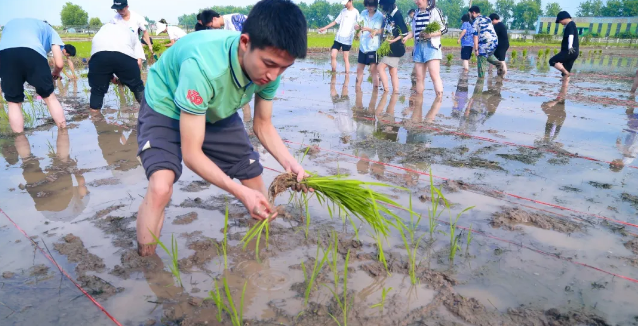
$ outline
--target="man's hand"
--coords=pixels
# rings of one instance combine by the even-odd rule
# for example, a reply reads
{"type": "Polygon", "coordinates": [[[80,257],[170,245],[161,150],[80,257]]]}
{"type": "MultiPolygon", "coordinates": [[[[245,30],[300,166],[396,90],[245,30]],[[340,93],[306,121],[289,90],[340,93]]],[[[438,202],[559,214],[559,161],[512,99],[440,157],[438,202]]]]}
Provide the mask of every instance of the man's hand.
{"type": "Polygon", "coordinates": [[[326,30],[325,26],[324,28],[321,28],[317,31],[320,33],[324,33],[326,30]]]}
{"type": "Polygon", "coordinates": [[[568,53],[570,54],[574,54],[575,53],[575,49],[572,47],[568,49],[568,53]]]}
{"type": "Polygon", "coordinates": [[[265,197],[260,191],[254,190],[244,186],[242,186],[242,190],[236,195],[237,197],[244,205],[253,218],[261,221],[267,219],[273,220],[277,215],[277,211],[273,209],[269,202],[265,197]]]}
{"type": "Polygon", "coordinates": [[[457,44],[460,44],[461,39],[457,39],[457,44]]]}
{"type": "Polygon", "coordinates": [[[139,70],[140,68],[140,72],[142,69],[142,59],[137,59],[139,70]]]}
{"type": "Polygon", "coordinates": [[[54,69],[54,71],[52,73],[53,80],[59,80],[63,77],[61,77],[61,72],[59,71],[55,71],[58,69],[54,69]]]}

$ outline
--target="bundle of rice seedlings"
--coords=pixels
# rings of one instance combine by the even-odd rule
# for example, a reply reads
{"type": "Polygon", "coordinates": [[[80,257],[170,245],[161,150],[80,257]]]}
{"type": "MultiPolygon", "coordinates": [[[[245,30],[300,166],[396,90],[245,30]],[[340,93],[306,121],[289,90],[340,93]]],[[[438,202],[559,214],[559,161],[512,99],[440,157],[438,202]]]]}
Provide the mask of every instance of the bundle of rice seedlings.
{"type": "Polygon", "coordinates": [[[390,43],[386,41],[383,41],[377,51],[377,54],[379,57],[383,57],[389,55],[391,52],[390,43]]]}
{"type": "Polygon", "coordinates": [[[432,21],[427,25],[423,31],[423,33],[431,34],[437,32],[441,30],[441,25],[440,23],[436,21],[432,21]]]}
{"type": "MultiPolygon", "coordinates": [[[[410,211],[383,194],[373,190],[369,187],[388,187],[408,191],[408,189],[376,182],[367,182],[351,179],[344,175],[322,176],[313,175],[304,179],[301,184],[313,189],[318,200],[321,205],[330,201],[349,215],[354,216],[370,225],[378,233],[387,237],[390,227],[396,227],[395,222],[399,217],[384,205],[378,205],[384,203],[410,211]]],[[[290,173],[285,173],[276,177],[269,188],[269,199],[272,203],[276,197],[288,189],[297,185],[297,175],[290,173]]],[[[331,218],[333,213],[330,205],[326,205],[331,218]]]]}

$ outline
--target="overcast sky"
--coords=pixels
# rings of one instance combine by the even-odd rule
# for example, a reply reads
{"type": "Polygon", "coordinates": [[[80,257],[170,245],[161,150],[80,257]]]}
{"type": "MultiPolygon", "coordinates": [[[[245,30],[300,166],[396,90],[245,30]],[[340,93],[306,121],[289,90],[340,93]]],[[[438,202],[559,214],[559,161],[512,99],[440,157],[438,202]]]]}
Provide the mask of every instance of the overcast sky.
{"type": "MultiPolygon", "coordinates": [[[[113,0],[0,0],[0,25],[4,25],[13,18],[28,17],[46,20],[55,25],[61,25],[60,12],[64,4],[69,1],[79,5],[88,12],[90,18],[97,17],[106,22],[116,14],[110,8],[113,0]]],[[[257,2],[253,0],[182,0],[178,1],[170,0],[129,0],[130,8],[142,15],[157,21],[163,17],[170,23],[177,23],[177,18],[183,14],[195,12],[202,8],[214,5],[237,5],[242,6],[257,2]]],[[[563,9],[568,11],[574,15],[581,0],[542,0],[543,7],[549,2],[557,1],[563,9]]]]}

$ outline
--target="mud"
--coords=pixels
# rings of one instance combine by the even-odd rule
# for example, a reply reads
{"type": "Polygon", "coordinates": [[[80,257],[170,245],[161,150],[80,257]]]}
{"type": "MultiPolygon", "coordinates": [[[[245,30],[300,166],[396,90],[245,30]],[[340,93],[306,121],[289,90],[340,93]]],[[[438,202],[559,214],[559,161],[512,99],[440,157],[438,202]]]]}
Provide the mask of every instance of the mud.
{"type": "Polygon", "coordinates": [[[44,276],[48,273],[49,269],[49,267],[43,264],[39,264],[32,267],[30,271],[30,276],[44,276]]]}
{"type": "Polygon", "coordinates": [[[9,279],[14,277],[15,275],[15,273],[7,271],[2,273],[2,277],[5,279],[9,279]]]}
{"type": "Polygon", "coordinates": [[[135,225],[136,215],[127,217],[113,216],[108,216],[104,218],[97,219],[93,221],[94,225],[100,229],[106,234],[112,236],[111,242],[113,246],[120,248],[132,248],[135,246],[136,232],[135,225]]]}
{"type": "Polygon", "coordinates": [[[117,288],[100,278],[94,275],[81,275],[78,279],[78,281],[83,288],[90,294],[97,299],[102,300],[106,300],[112,296],[125,290],[122,288],[117,288]]]}
{"type": "Polygon", "coordinates": [[[296,175],[292,174],[281,174],[275,178],[272,182],[269,187],[268,192],[269,202],[273,203],[277,196],[297,184],[297,179],[296,175]]]}
{"type": "Polygon", "coordinates": [[[208,182],[203,180],[197,180],[190,183],[186,186],[179,189],[185,192],[199,192],[207,189],[212,185],[208,182]]]}
{"type": "Polygon", "coordinates": [[[493,213],[490,223],[494,228],[502,228],[510,230],[521,230],[523,229],[516,225],[529,225],[548,230],[552,230],[564,233],[582,232],[584,230],[582,226],[570,221],[561,219],[540,213],[531,212],[518,208],[503,208],[502,212],[493,213]]]}
{"type": "Polygon", "coordinates": [[[74,263],[78,263],[75,269],[76,273],[81,276],[86,274],[86,272],[103,272],[106,266],[103,261],[103,259],[94,254],[90,253],[85,247],[81,239],[73,234],[67,234],[60,240],[62,241],[54,244],[54,249],[63,255],[67,256],[68,261],[74,263]]]}
{"type": "Polygon", "coordinates": [[[638,255],[638,238],[635,238],[625,243],[624,245],[627,249],[631,250],[634,254],[638,255]]]}
{"type": "Polygon", "coordinates": [[[186,225],[191,223],[196,220],[197,220],[198,216],[199,215],[195,212],[191,212],[186,214],[177,216],[173,221],[172,224],[177,225],[186,225]]]}
{"type": "Polygon", "coordinates": [[[628,202],[637,210],[638,210],[638,196],[635,196],[625,192],[626,193],[622,193],[621,198],[623,201],[628,202]]]}

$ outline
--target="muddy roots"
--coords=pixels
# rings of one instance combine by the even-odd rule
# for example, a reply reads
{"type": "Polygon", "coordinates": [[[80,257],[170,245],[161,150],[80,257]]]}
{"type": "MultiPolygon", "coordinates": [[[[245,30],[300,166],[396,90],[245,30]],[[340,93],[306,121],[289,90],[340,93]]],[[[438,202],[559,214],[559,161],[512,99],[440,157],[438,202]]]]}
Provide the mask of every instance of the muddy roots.
{"type": "Polygon", "coordinates": [[[292,173],[283,173],[276,177],[271,184],[268,191],[269,201],[272,203],[274,203],[275,198],[280,194],[284,192],[289,188],[294,187],[297,183],[297,175],[292,173]]]}

